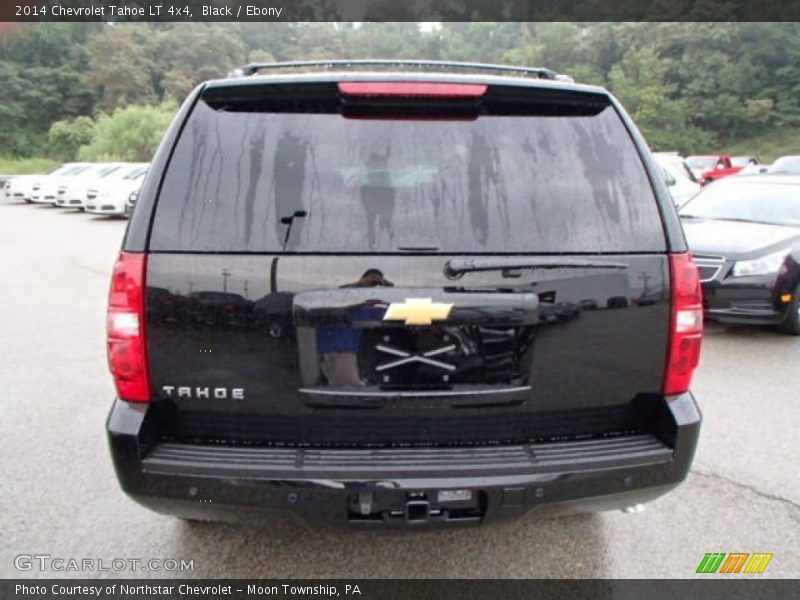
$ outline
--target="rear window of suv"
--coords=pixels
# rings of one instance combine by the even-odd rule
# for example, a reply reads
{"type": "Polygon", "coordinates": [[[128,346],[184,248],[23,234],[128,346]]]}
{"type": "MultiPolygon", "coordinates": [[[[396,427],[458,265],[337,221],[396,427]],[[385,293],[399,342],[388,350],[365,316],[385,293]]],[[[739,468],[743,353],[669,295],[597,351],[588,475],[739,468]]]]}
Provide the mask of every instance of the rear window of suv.
{"type": "Polygon", "coordinates": [[[377,253],[419,250],[447,253],[610,252],[664,251],[665,242],[656,200],[638,153],[618,114],[610,104],[593,114],[557,114],[537,116],[485,115],[470,119],[350,118],[337,113],[262,112],[255,109],[228,111],[200,100],[185,124],[164,177],[150,241],[150,250],[201,252],[272,252],[377,253]],[[287,218],[296,214],[287,240],[287,218]]]}

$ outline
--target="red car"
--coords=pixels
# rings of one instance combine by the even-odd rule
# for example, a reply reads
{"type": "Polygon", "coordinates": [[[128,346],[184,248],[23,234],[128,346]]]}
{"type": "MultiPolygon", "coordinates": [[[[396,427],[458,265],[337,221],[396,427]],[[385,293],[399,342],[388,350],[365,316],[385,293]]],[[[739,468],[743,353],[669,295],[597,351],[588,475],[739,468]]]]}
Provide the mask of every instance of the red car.
{"type": "Polygon", "coordinates": [[[688,157],[686,161],[689,167],[695,175],[699,182],[704,185],[710,182],[739,172],[744,166],[734,166],[729,155],[715,155],[697,155],[688,157]]]}

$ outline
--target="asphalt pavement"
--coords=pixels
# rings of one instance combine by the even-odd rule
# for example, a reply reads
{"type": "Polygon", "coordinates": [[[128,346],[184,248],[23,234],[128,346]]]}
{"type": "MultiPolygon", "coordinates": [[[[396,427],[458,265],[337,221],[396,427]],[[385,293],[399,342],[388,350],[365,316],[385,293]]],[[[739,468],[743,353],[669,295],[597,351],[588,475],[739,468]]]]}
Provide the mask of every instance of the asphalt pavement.
{"type": "Polygon", "coordinates": [[[691,577],[706,552],[769,552],[775,555],[762,577],[800,577],[800,481],[798,477],[800,412],[800,340],[766,328],[709,327],[694,389],[706,419],[691,476],[676,491],[647,505],[644,512],[633,514],[616,512],[543,519],[534,517],[493,527],[410,533],[311,531],[294,521],[280,520],[259,526],[187,523],[149,512],[132,502],[119,490],[106,445],[104,423],[113,395],[104,349],[105,306],[111,269],[127,222],[68,210],[3,201],[0,196],[0,563],[0,577],[107,576],[144,577],[533,577],[691,577]],[[192,572],[132,570],[95,572],[16,570],[15,557],[36,554],[55,558],[100,559],[107,568],[113,559],[192,559],[192,572]]]}

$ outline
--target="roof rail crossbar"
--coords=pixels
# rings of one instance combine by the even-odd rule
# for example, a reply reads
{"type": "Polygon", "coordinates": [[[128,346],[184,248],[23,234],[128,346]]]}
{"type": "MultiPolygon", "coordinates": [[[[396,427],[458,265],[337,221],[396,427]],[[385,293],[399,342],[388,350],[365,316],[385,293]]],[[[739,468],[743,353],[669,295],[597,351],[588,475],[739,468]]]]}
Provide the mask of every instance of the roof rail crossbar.
{"type": "Polygon", "coordinates": [[[264,63],[252,63],[231,72],[230,76],[252,76],[261,71],[287,69],[309,69],[334,70],[369,67],[408,68],[445,71],[449,70],[482,71],[521,75],[541,79],[560,79],[559,75],[550,69],[496,64],[459,62],[428,60],[358,59],[352,60],[298,61],[264,63]]]}

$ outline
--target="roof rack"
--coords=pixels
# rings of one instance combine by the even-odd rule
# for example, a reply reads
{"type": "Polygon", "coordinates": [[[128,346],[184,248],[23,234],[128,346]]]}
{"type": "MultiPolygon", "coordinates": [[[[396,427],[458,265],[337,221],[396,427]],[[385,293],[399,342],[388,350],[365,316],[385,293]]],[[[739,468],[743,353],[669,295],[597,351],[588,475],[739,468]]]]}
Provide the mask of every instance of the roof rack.
{"type": "Polygon", "coordinates": [[[375,59],[355,59],[353,60],[297,61],[265,63],[252,63],[231,72],[228,77],[251,76],[267,70],[296,69],[340,70],[345,69],[369,67],[379,67],[401,69],[422,69],[436,71],[458,70],[469,71],[482,71],[516,75],[540,79],[561,80],[571,81],[570,77],[558,74],[550,69],[513,66],[483,63],[477,63],[442,61],[375,59]]]}

